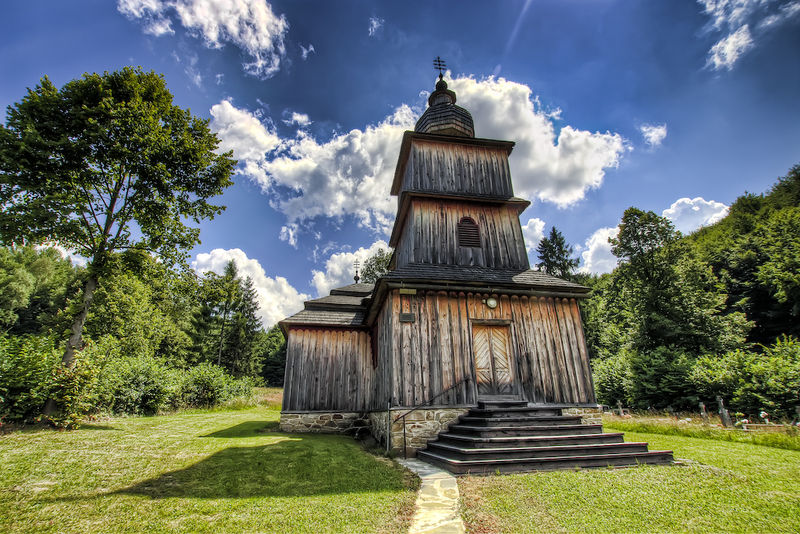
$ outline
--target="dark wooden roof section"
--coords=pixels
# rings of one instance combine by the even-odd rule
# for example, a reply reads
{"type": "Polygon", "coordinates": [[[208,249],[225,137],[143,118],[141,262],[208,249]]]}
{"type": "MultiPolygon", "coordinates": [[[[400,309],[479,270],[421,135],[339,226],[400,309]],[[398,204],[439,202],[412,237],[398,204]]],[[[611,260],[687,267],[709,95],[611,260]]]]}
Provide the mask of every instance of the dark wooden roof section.
{"type": "Polygon", "coordinates": [[[387,273],[381,280],[393,281],[450,283],[458,282],[462,285],[485,286],[489,285],[495,289],[508,288],[533,289],[575,293],[583,295],[588,293],[590,289],[584,286],[569,281],[554,277],[538,270],[504,270],[474,266],[462,266],[438,264],[411,264],[387,273]]]}
{"type": "Polygon", "coordinates": [[[430,289],[473,291],[505,293],[516,290],[536,294],[548,294],[581,298],[588,296],[590,288],[534,270],[503,270],[472,266],[464,266],[424,264],[413,264],[391,271],[379,279],[378,284],[354,284],[330,290],[332,295],[304,302],[304,310],[278,323],[285,334],[289,327],[337,328],[367,328],[375,316],[390,286],[399,284],[430,289]]]}
{"type": "Polygon", "coordinates": [[[364,299],[370,296],[374,288],[374,284],[357,283],[331,290],[331,295],[304,302],[304,310],[278,323],[285,333],[290,326],[300,327],[304,326],[311,327],[363,327],[367,308],[364,299]]]}

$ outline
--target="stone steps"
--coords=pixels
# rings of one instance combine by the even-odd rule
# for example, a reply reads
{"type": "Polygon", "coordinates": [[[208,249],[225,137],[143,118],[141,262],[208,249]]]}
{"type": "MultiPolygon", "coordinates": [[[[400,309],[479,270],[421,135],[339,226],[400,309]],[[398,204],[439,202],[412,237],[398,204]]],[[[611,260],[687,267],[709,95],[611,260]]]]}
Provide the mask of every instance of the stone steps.
{"type": "Polygon", "coordinates": [[[531,407],[522,402],[504,399],[481,403],[428,443],[426,448],[416,452],[418,458],[457,474],[478,473],[510,472],[615,466],[632,466],[642,464],[667,464],[672,462],[672,451],[649,451],[646,443],[624,443],[622,433],[603,433],[601,424],[581,424],[581,416],[562,415],[561,408],[544,406],[531,407]]]}
{"type": "Polygon", "coordinates": [[[544,426],[548,424],[554,425],[567,423],[580,424],[581,420],[580,416],[528,416],[506,417],[486,417],[462,416],[459,422],[466,425],[473,426],[484,426],[488,427],[507,426],[544,426]]]}
{"type": "Polygon", "coordinates": [[[472,435],[478,435],[482,437],[524,436],[531,435],[577,435],[602,433],[602,425],[588,425],[578,424],[558,425],[554,424],[538,425],[514,426],[471,426],[458,424],[450,425],[449,433],[458,433],[472,435]]]}
{"type": "Polygon", "coordinates": [[[643,453],[601,454],[578,456],[545,457],[537,458],[510,458],[483,460],[459,460],[425,451],[418,451],[418,458],[456,474],[465,474],[506,473],[533,471],[543,471],[582,468],[597,468],[615,466],[633,466],[647,464],[669,464],[673,462],[672,451],[651,451],[643,453]]]}
{"type": "Polygon", "coordinates": [[[486,438],[447,433],[441,433],[437,440],[428,443],[441,443],[460,446],[467,446],[473,448],[528,447],[545,447],[580,444],[607,444],[620,443],[624,442],[622,433],[609,433],[585,435],[545,436],[494,437],[486,438]]]}

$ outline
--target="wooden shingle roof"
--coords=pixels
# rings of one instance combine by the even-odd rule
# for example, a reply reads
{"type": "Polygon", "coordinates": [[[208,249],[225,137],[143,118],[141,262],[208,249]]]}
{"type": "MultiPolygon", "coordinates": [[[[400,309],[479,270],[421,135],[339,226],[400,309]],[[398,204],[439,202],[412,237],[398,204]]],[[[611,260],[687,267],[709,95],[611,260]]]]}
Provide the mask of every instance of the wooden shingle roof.
{"type": "Polygon", "coordinates": [[[552,276],[537,270],[507,270],[493,269],[477,266],[466,266],[427,264],[410,264],[387,273],[383,278],[392,281],[437,282],[458,282],[465,285],[484,285],[488,284],[500,287],[518,287],[534,289],[588,293],[590,288],[552,276]]]}
{"type": "Polygon", "coordinates": [[[285,333],[287,326],[352,327],[363,326],[366,309],[364,299],[370,296],[374,288],[373,284],[358,283],[331,290],[331,295],[304,302],[304,309],[279,323],[285,333]]]}

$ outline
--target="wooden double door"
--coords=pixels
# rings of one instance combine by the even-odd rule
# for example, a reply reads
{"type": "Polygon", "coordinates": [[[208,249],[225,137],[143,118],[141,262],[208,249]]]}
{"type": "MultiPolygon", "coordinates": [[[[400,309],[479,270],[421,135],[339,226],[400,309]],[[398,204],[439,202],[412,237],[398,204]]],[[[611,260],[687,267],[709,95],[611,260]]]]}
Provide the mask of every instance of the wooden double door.
{"type": "Polygon", "coordinates": [[[485,325],[473,324],[473,343],[478,397],[516,396],[518,392],[514,382],[513,357],[511,351],[510,328],[506,325],[485,325]]]}

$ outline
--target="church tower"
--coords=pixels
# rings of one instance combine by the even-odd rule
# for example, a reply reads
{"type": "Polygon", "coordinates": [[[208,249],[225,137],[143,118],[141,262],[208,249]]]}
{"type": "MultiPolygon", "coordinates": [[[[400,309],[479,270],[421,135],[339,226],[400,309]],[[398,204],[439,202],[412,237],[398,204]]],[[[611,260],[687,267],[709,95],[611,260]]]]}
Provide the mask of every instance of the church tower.
{"type": "Polygon", "coordinates": [[[404,135],[391,193],[398,196],[398,214],[389,245],[396,249],[394,267],[401,268],[414,264],[448,266],[471,266],[505,270],[528,270],[529,262],[518,216],[530,203],[514,197],[508,158],[515,143],[510,142],[475,138],[472,118],[469,112],[456,104],[456,96],[441,76],[434,91],[428,98],[429,106],[416,124],[414,131],[404,135]]]}

